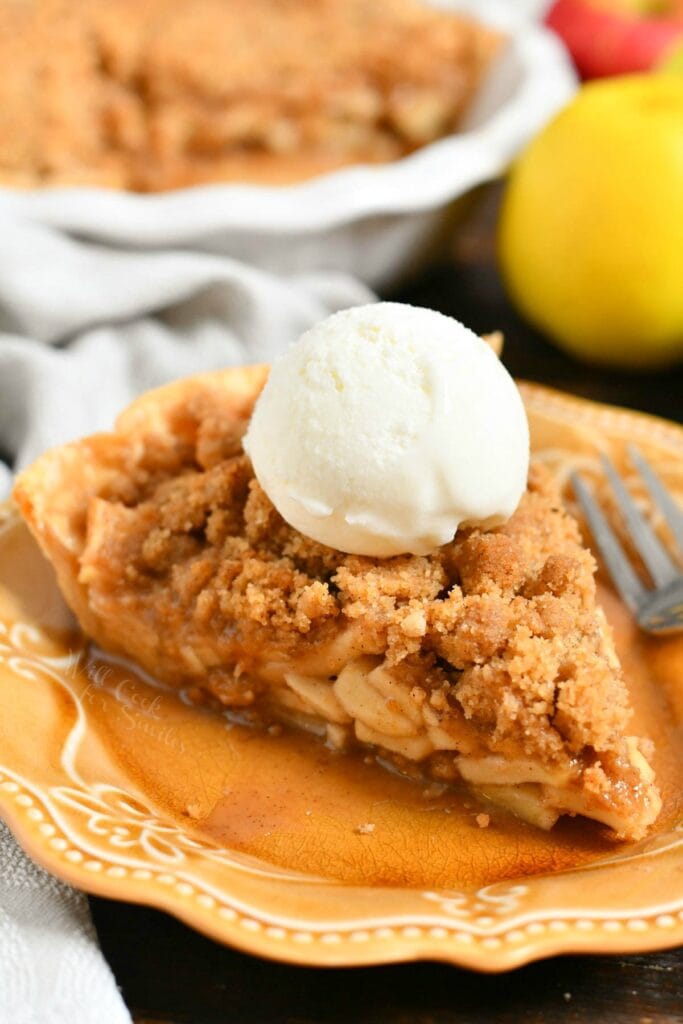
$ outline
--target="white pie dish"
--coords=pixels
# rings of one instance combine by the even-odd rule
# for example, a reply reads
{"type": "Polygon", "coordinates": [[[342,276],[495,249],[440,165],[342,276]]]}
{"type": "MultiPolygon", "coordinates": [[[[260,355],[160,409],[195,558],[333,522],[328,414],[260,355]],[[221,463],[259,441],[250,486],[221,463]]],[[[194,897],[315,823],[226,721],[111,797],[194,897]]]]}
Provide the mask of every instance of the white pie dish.
{"type": "Polygon", "coordinates": [[[569,99],[577,82],[562,45],[548,30],[515,16],[511,0],[440,0],[438,6],[467,11],[507,32],[509,40],[474,99],[462,131],[420,149],[409,157],[387,164],[346,168],[296,185],[278,186],[219,184],[192,187],[154,195],[140,195],[100,188],[0,189],[0,214],[31,219],[68,233],[118,247],[152,250],[179,249],[217,253],[245,260],[268,270],[287,273],[324,270],[353,273],[374,287],[385,287],[415,268],[436,249],[454,218],[454,203],[478,185],[500,176],[526,141],[569,99]]]}

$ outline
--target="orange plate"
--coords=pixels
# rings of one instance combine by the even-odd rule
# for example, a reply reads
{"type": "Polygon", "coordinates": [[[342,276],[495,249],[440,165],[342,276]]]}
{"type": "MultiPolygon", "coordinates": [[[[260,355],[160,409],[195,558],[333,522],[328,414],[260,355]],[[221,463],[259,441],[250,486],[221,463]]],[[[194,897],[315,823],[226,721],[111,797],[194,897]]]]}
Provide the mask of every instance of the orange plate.
{"type": "MultiPolygon", "coordinates": [[[[655,641],[639,635],[625,609],[603,580],[603,602],[614,629],[636,710],[636,731],[652,736],[657,745],[656,766],[665,806],[653,835],[635,846],[609,844],[597,825],[568,820],[542,834],[463,793],[424,789],[354,757],[333,754],[308,736],[269,736],[230,722],[226,717],[184,704],[175,694],[126,665],[88,652],[69,618],[48,566],[9,505],[0,511],[0,810],[27,851],[54,874],[89,892],[164,908],[212,937],[257,954],[303,964],[348,965],[431,958],[488,971],[503,970],[543,956],[569,951],[638,952],[683,942],[683,767],[679,756],[683,715],[683,638],[655,641]]],[[[607,448],[626,473],[624,446],[635,441],[676,493],[683,496],[683,428],[523,384],[535,452],[564,480],[574,464],[600,485],[597,450],[607,448]]]]}

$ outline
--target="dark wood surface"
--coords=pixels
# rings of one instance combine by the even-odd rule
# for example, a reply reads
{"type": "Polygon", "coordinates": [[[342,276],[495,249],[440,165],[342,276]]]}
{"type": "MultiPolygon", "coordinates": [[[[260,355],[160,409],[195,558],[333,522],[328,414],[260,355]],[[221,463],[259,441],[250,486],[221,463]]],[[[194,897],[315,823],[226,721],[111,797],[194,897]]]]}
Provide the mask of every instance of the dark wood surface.
{"type": "MultiPolygon", "coordinates": [[[[158,911],[92,898],[93,917],[106,958],[137,1021],[165,1021],[169,1024],[485,1024],[575,1024],[658,1024],[683,1021],[683,950],[633,957],[566,957],[535,964],[506,975],[482,976],[438,964],[414,964],[366,969],[326,970],[297,968],[266,962],[217,945],[158,911]]],[[[618,373],[585,367],[560,353],[519,318],[508,304],[495,269],[492,233],[499,193],[492,189],[481,198],[447,260],[389,297],[435,308],[460,319],[480,332],[501,328],[506,335],[505,362],[513,374],[601,401],[611,402],[683,421],[683,367],[651,375],[618,373]]]]}
{"type": "Polygon", "coordinates": [[[561,1024],[658,1024],[683,1021],[683,954],[679,951],[643,957],[568,957],[537,963],[505,975],[487,976],[430,963],[343,970],[297,968],[264,961],[219,946],[159,912],[97,899],[91,902],[104,953],[138,1022],[156,1020],[186,1024],[561,1024]]]}

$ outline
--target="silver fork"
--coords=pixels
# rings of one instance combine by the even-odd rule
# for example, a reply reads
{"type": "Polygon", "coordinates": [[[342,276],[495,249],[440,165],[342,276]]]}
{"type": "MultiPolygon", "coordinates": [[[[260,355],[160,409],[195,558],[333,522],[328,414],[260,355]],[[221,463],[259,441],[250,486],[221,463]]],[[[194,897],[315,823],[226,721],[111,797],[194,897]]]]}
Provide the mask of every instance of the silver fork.
{"type": "MultiPolygon", "coordinates": [[[[669,634],[683,630],[683,570],[671,557],[641,513],[609,458],[602,454],[601,461],[617,500],[617,504],[634,546],[643,560],[654,586],[646,587],[630,563],[623,547],[582,477],[576,471],[571,477],[574,490],[611,577],[624,602],[630,607],[643,630],[655,634],[669,634]]],[[[670,528],[680,553],[683,554],[683,512],[649,464],[635,447],[629,446],[628,452],[631,462],[638,471],[653,501],[670,528]]]]}

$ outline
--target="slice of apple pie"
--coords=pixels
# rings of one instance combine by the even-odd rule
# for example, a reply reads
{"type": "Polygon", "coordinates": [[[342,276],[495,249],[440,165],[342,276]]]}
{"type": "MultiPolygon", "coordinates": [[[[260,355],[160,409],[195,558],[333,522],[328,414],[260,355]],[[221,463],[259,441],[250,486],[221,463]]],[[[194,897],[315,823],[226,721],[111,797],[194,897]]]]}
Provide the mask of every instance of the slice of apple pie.
{"type": "Polygon", "coordinates": [[[492,530],[460,529],[454,540],[424,556],[404,555],[383,559],[346,554],[313,541],[286,525],[257,481],[240,441],[268,371],[252,367],[199,376],[148,393],[123,412],[114,431],[49,451],[19,477],[14,497],[42,548],[55,567],[64,594],[86,634],[105,649],[127,655],[153,675],[191,695],[265,722],[277,720],[318,732],[337,748],[366,744],[400,769],[447,782],[461,780],[541,828],[550,828],[561,814],[583,814],[607,825],[616,839],[640,839],[659,813],[660,801],[647,759],[648,743],[628,735],[629,701],[606,621],[596,603],[593,563],[548,471],[533,465],[520,507],[504,525],[492,530]]]}

